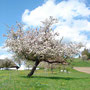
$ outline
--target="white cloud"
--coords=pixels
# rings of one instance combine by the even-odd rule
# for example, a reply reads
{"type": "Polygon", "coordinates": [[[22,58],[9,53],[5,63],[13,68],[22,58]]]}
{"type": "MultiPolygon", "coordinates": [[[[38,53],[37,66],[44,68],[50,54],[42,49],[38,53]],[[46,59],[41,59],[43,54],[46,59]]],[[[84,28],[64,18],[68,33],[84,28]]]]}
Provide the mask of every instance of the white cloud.
{"type": "Polygon", "coordinates": [[[0,46],[0,59],[11,58],[12,58],[12,53],[11,55],[8,51],[9,48],[2,48],[5,46],[0,46]]]}
{"type": "Polygon", "coordinates": [[[86,45],[87,48],[90,49],[90,40],[86,45]]]}
{"type": "Polygon", "coordinates": [[[4,46],[0,46],[0,52],[3,52],[8,51],[9,48],[4,48],[4,46]]]}
{"type": "Polygon", "coordinates": [[[4,59],[7,58],[11,59],[12,58],[12,54],[2,54],[4,55],[0,55],[0,59],[4,59]]]}
{"type": "MultiPolygon", "coordinates": [[[[22,20],[26,25],[27,26],[36,26],[41,25],[41,22],[39,21],[42,21],[50,16],[52,16],[59,19],[58,25],[57,26],[55,30],[55,32],[56,32],[60,33],[60,37],[62,37],[62,35],[65,39],[66,40],[72,41],[81,42],[87,43],[86,47],[87,46],[88,48],[90,44],[90,40],[88,40],[88,36],[85,34],[81,33],[82,31],[85,32],[87,31],[90,32],[90,23],[88,19],[86,19],[90,17],[90,11],[89,7],[87,7],[85,3],[80,0],[63,0],[57,4],[56,5],[55,0],[47,0],[43,5],[36,8],[34,10],[30,11],[27,8],[25,11],[22,16],[22,20]]],[[[83,0],[84,1],[86,0],[83,0]]]]}

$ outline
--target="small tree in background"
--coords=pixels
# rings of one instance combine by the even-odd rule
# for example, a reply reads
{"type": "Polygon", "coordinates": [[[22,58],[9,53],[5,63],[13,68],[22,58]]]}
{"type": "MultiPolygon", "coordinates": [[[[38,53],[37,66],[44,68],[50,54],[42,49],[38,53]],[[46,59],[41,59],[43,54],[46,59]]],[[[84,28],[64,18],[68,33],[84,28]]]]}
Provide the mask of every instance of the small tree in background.
{"type": "Polygon", "coordinates": [[[2,58],[0,65],[1,68],[6,68],[8,71],[8,68],[10,68],[14,67],[19,68],[13,61],[7,58],[3,59],[2,58]]]}
{"type": "Polygon", "coordinates": [[[83,59],[87,60],[90,59],[90,51],[89,50],[85,48],[82,52],[82,59],[85,60],[83,59]]]}
{"type": "Polygon", "coordinates": [[[49,64],[58,63],[64,64],[62,63],[67,63],[68,58],[70,58],[77,54],[78,52],[79,54],[79,49],[80,49],[82,45],[79,43],[80,44],[74,43],[62,43],[62,40],[59,40],[61,41],[55,39],[55,38],[58,34],[53,32],[55,31],[52,28],[52,27],[56,22],[57,24],[57,20],[52,17],[49,17],[51,18],[45,20],[45,21],[42,22],[42,26],[39,26],[41,27],[34,29],[36,28],[31,29],[33,28],[28,28],[27,30],[23,30],[24,25],[18,23],[17,26],[18,27],[11,27],[9,32],[8,32],[6,36],[7,38],[6,43],[6,47],[9,47],[10,51],[12,51],[16,56],[21,58],[21,60],[30,61],[34,61],[35,63],[31,71],[28,75],[28,77],[31,77],[36,69],[36,68],[39,64],[39,63],[43,61],[46,62],[51,63],[49,64]]]}
{"type": "Polygon", "coordinates": [[[82,55],[82,60],[84,61],[88,59],[88,56],[86,55],[82,55]]]}

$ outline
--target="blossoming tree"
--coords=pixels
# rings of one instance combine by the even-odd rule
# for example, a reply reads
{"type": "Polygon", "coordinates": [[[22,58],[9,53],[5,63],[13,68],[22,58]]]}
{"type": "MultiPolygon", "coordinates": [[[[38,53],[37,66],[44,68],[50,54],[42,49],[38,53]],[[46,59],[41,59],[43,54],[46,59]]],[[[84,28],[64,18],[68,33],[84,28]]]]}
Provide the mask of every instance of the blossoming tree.
{"type": "Polygon", "coordinates": [[[56,32],[55,34],[53,28],[52,30],[52,25],[56,23],[58,21],[52,17],[48,18],[50,19],[46,19],[46,20],[42,22],[42,26],[39,26],[41,27],[34,29],[36,28],[29,28],[26,30],[23,29],[24,25],[17,23],[17,26],[15,27],[11,27],[9,31],[6,36],[7,38],[6,43],[6,47],[9,47],[10,51],[12,51],[14,55],[18,57],[22,60],[30,61],[29,60],[36,62],[35,63],[31,71],[28,75],[28,77],[32,76],[33,74],[40,62],[44,61],[52,64],[53,63],[62,63],[62,64],[67,62],[67,58],[71,58],[72,57],[78,53],[79,53],[79,49],[81,48],[81,44],[71,43],[62,43],[62,38],[60,41],[55,39],[55,36],[59,35],[56,32]]]}

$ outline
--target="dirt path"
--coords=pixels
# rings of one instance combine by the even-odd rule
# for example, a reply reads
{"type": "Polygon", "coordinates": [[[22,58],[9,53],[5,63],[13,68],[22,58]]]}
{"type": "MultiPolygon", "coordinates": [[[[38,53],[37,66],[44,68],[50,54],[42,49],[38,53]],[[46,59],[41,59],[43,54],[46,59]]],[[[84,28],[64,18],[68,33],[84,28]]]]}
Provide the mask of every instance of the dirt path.
{"type": "Polygon", "coordinates": [[[78,71],[83,72],[90,74],[90,67],[74,67],[74,69],[78,71]]]}

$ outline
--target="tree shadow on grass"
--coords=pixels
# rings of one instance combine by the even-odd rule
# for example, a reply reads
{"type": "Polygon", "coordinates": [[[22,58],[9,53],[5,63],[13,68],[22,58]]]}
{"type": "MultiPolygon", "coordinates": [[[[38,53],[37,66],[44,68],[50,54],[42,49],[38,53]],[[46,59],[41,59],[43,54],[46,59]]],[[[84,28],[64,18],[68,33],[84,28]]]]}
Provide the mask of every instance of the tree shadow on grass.
{"type": "MultiPolygon", "coordinates": [[[[90,79],[86,77],[81,78],[77,77],[79,78],[75,77],[60,77],[56,76],[58,77],[54,76],[33,76],[29,78],[32,79],[30,78],[42,79],[54,79],[52,80],[56,79],[60,80],[58,79],[69,80],[75,80],[86,79],[90,79]]],[[[28,78],[30,77],[25,76],[21,76],[20,77],[24,78],[28,78]]]]}

